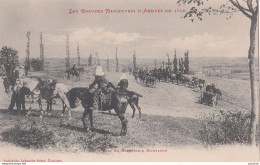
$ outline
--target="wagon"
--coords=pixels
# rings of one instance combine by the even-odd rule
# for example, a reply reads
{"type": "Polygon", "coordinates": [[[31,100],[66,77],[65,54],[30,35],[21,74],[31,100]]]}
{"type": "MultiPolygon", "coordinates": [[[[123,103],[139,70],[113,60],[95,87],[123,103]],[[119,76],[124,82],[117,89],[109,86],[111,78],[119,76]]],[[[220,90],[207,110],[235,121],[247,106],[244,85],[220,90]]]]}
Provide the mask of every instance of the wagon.
{"type": "Polygon", "coordinates": [[[203,92],[200,97],[200,102],[201,104],[205,104],[209,106],[213,106],[213,107],[217,105],[217,98],[215,94],[211,92],[203,92]]]}

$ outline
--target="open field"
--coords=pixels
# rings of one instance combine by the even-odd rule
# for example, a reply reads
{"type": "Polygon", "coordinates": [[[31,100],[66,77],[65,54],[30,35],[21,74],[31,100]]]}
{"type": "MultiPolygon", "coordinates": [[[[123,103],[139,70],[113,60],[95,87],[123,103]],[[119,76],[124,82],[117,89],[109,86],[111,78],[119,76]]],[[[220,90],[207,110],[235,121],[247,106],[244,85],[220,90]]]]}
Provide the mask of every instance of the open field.
{"type": "MultiPolygon", "coordinates": [[[[213,114],[218,114],[220,110],[226,111],[240,111],[245,114],[250,112],[250,85],[248,80],[244,79],[235,79],[203,76],[207,83],[212,82],[223,92],[223,100],[215,107],[203,105],[198,103],[200,92],[198,89],[194,89],[175,84],[162,82],[155,85],[155,87],[147,87],[135,81],[132,75],[126,74],[129,81],[129,90],[132,90],[143,95],[139,103],[142,109],[142,118],[138,119],[138,111],[135,118],[131,119],[132,109],[128,106],[126,114],[128,121],[128,134],[125,136],[119,136],[121,124],[119,119],[113,111],[111,116],[106,112],[94,112],[94,119],[95,131],[86,133],[82,129],[83,126],[80,118],[84,109],[80,106],[74,109],[72,115],[72,119],[69,126],[66,125],[66,121],[60,125],[61,116],[60,115],[62,107],[61,102],[57,100],[57,104],[53,105],[54,112],[51,116],[41,119],[37,118],[40,112],[36,111],[32,117],[26,118],[16,113],[15,111],[11,114],[7,113],[7,108],[10,102],[10,98],[4,93],[3,84],[1,79],[0,86],[0,92],[2,93],[0,107],[1,109],[0,122],[2,126],[0,129],[0,146],[22,146],[11,138],[15,137],[14,130],[20,126],[29,127],[33,123],[37,123],[35,127],[46,127],[46,130],[53,133],[52,139],[53,143],[46,146],[43,150],[51,151],[74,152],[101,152],[107,149],[116,149],[151,148],[158,145],[160,149],[177,146],[192,146],[196,148],[203,147],[203,141],[200,134],[202,127],[202,119],[213,114]]],[[[45,72],[29,72],[29,76],[46,78],[53,78],[71,88],[76,87],[86,87],[94,80],[93,73],[93,67],[85,67],[81,77],[81,81],[69,80],[65,79],[64,68],[65,70],[63,59],[48,60],[45,72]]],[[[118,84],[121,73],[112,71],[106,73],[106,78],[114,84],[118,84]]],[[[38,106],[35,102],[34,109],[38,110],[38,106]]],[[[47,104],[43,104],[44,108],[47,104]]]]}

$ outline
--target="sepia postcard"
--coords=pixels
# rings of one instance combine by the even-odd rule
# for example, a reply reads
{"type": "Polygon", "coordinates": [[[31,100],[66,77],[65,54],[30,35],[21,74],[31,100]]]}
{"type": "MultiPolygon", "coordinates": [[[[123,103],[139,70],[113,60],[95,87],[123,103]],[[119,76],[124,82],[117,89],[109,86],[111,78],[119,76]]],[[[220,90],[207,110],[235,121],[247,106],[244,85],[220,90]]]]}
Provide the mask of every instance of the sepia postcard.
{"type": "Polygon", "coordinates": [[[0,161],[4,164],[25,164],[43,162],[47,163],[76,162],[245,162],[252,163],[260,161],[259,134],[259,36],[258,0],[77,0],[0,0],[0,161]]]}

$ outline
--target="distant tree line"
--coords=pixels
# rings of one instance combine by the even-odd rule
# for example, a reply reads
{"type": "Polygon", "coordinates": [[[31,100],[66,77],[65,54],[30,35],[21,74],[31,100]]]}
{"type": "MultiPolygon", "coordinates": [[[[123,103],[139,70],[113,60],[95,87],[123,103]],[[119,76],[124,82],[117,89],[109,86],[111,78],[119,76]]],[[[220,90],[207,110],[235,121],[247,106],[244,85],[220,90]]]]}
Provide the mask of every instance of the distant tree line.
{"type": "Polygon", "coordinates": [[[178,62],[177,58],[176,51],[175,52],[173,63],[173,73],[176,74],[178,73],[178,71],[183,74],[189,74],[190,71],[189,66],[189,51],[187,50],[184,54],[184,59],[183,57],[179,58],[179,68],[178,66],[178,62]]]}

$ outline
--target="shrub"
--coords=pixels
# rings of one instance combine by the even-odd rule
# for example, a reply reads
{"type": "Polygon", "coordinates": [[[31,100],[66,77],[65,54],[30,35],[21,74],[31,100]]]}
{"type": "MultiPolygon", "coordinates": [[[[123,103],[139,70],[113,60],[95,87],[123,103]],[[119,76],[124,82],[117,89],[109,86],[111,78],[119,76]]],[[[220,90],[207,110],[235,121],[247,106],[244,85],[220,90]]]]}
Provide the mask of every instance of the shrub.
{"type": "Polygon", "coordinates": [[[39,121],[35,120],[29,120],[24,124],[16,125],[15,127],[8,130],[2,133],[3,140],[9,142],[13,143],[20,146],[28,148],[32,148],[41,149],[45,147],[55,145],[53,132],[48,130],[48,129],[44,124],[39,121]]]}
{"type": "Polygon", "coordinates": [[[117,148],[117,146],[111,142],[111,137],[107,136],[109,135],[104,135],[98,136],[92,135],[88,138],[85,138],[81,137],[77,140],[83,145],[84,150],[86,150],[90,152],[103,152],[108,149],[117,148]]]}
{"type": "Polygon", "coordinates": [[[30,64],[34,71],[43,71],[44,69],[44,61],[38,58],[34,59],[36,58],[32,58],[31,61],[31,63],[30,64]]]}
{"type": "MultiPolygon", "coordinates": [[[[242,114],[242,112],[226,112],[220,111],[220,115],[213,115],[210,117],[205,117],[203,120],[203,128],[200,132],[201,137],[204,142],[207,145],[218,144],[222,144],[243,143],[248,143],[248,136],[250,119],[250,115],[248,114],[242,114]]],[[[256,133],[259,134],[259,132],[256,133]]],[[[255,136],[258,137],[258,135],[255,136]]]]}

